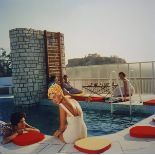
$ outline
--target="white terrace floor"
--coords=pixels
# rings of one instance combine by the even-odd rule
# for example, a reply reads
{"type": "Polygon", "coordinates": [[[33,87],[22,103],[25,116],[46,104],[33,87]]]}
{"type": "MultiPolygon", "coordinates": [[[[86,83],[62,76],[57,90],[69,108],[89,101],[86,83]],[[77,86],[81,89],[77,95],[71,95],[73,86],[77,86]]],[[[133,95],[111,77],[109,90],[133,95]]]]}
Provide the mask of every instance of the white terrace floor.
{"type": "MultiPolygon", "coordinates": [[[[110,149],[103,153],[110,154],[133,154],[131,153],[140,154],[144,154],[142,153],[149,154],[155,154],[155,138],[147,138],[143,139],[133,138],[129,136],[129,128],[126,129],[121,131],[114,134],[113,134],[102,136],[100,137],[104,137],[109,139],[112,141],[112,145],[110,149]]],[[[0,144],[0,153],[7,154],[17,154],[15,153],[22,154],[27,153],[27,154],[31,153],[40,154],[48,154],[53,153],[51,154],[58,153],[82,153],[78,151],[73,147],[73,144],[65,144],[60,141],[54,137],[50,136],[46,136],[46,137],[42,142],[28,146],[22,147],[14,145],[16,144],[11,143],[4,145],[0,144]]],[[[152,118],[155,117],[155,114],[147,118],[136,124],[137,125],[150,125],[155,127],[155,123],[151,122],[152,118]]],[[[0,139],[2,138],[1,136],[0,139]]]]}
{"type": "MultiPolygon", "coordinates": [[[[155,101],[155,94],[142,94],[140,97],[138,94],[134,94],[131,98],[131,104],[134,105],[143,105],[143,102],[149,100],[154,99],[155,101]]],[[[115,103],[118,104],[122,104],[129,105],[130,103],[130,101],[126,101],[126,102],[115,103]]]]}
{"type": "MultiPolygon", "coordinates": [[[[140,94],[135,94],[132,96],[131,97],[132,104],[136,105],[140,105],[144,104],[139,102],[141,101],[144,102],[145,101],[153,99],[155,99],[155,94],[144,94],[138,95],[140,94]]],[[[86,94],[86,96],[97,96],[102,97],[100,96],[112,97],[110,95],[104,94],[99,95],[95,94],[86,94]]],[[[130,102],[128,101],[124,102],[120,102],[120,104],[125,103],[123,104],[127,104],[130,102]]]]}

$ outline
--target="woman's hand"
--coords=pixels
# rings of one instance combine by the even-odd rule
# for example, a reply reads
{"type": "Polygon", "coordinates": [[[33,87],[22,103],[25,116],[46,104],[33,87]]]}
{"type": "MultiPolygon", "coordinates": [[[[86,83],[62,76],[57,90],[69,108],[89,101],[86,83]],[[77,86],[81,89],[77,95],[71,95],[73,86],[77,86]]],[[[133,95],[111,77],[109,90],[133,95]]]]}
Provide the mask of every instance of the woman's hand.
{"type": "Polygon", "coordinates": [[[40,132],[40,130],[36,128],[35,128],[32,130],[39,132],[40,132]]]}
{"type": "Polygon", "coordinates": [[[59,137],[59,136],[62,132],[60,130],[56,130],[54,134],[53,135],[53,136],[58,137],[59,137]]]}
{"type": "Polygon", "coordinates": [[[18,135],[20,135],[24,133],[24,129],[21,129],[17,130],[18,135]]]}
{"type": "Polygon", "coordinates": [[[25,131],[35,131],[40,132],[40,130],[35,128],[25,128],[25,131]]]}

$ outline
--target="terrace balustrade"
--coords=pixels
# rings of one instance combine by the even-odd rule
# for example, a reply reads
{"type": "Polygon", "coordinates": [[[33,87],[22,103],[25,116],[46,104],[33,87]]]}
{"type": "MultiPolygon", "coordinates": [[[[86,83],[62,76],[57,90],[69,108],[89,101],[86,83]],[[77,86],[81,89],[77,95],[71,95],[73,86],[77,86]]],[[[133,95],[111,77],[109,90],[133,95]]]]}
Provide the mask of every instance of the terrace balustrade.
{"type": "MultiPolygon", "coordinates": [[[[95,66],[77,67],[67,68],[67,74],[71,77],[70,81],[72,85],[76,88],[81,89],[85,92],[88,93],[94,93],[90,90],[93,89],[97,89],[101,88],[107,83],[109,83],[109,77],[111,71],[115,70],[116,72],[120,72],[122,71],[126,73],[128,78],[134,86],[135,88],[135,93],[138,93],[139,90],[141,94],[155,94],[155,61],[150,61],[152,62],[141,62],[135,63],[117,64],[103,65],[95,66]],[[107,76],[103,78],[90,78],[93,75],[97,76],[100,72],[100,76],[98,77],[101,77],[102,74],[107,76]],[[130,78],[128,75],[130,70],[133,70],[133,73],[131,73],[130,78]],[[77,73],[79,73],[78,77],[85,77],[83,78],[71,78],[73,77],[77,77],[77,73]],[[89,78],[85,78],[88,73],[89,78]],[[73,75],[76,74],[76,76],[73,75]]],[[[113,80],[116,85],[115,80],[115,79],[113,79],[113,80]]],[[[98,93],[101,94],[101,92],[98,93]]]]}

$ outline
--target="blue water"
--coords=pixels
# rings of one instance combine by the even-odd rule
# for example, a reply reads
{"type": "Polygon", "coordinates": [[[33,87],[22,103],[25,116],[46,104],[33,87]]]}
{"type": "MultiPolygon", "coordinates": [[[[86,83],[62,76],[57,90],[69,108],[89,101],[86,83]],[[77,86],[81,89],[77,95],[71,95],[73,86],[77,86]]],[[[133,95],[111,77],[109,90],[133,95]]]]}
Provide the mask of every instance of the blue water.
{"type": "Polygon", "coordinates": [[[86,110],[86,109],[82,111],[84,111],[84,115],[85,121],[87,125],[88,129],[88,134],[91,135],[104,135],[113,133],[117,133],[116,132],[124,129],[131,126],[145,118],[149,116],[150,115],[142,114],[133,114],[130,118],[129,114],[121,113],[117,113],[111,114],[110,111],[96,110],[86,110]]]}
{"type": "MultiPolygon", "coordinates": [[[[12,101],[10,102],[3,102],[2,104],[0,100],[0,120],[4,121],[9,122],[9,119],[12,112],[18,111],[22,111],[26,113],[26,121],[33,126],[40,129],[41,131],[42,132],[49,135],[53,134],[55,130],[59,128],[59,122],[58,107],[54,106],[49,106],[41,105],[29,107],[17,107],[13,105],[12,101]]],[[[148,117],[148,115],[140,114],[135,114],[131,117],[125,114],[115,114],[111,115],[109,111],[99,110],[95,110],[83,109],[84,115],[84,119],[86,123],[88,130],[88,135],[102,135],[114,133],[118,131],[122,130],[134,124],[147,117],[148,117]]]]}

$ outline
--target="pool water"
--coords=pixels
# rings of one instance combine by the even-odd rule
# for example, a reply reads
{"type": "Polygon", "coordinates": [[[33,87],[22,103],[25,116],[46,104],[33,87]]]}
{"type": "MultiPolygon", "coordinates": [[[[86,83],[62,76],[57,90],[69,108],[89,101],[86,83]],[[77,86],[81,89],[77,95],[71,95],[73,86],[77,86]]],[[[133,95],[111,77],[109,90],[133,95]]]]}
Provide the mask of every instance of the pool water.
{"type": "Polygon", "coordinates": [[[104,135],[108,134],[115,133],[131,126],[132,125],[133,125],[145,118],[149,116],[150,115],[135,114],[137,113],[133,114],[130,118],[129,114],[121,113],[117,113],[111,114],[110,111],[98,110],[88,110],[84,109],[84,116],[86,124],[87,124],[88,132],[89,135],[96,135],[96,136],[100,135],[104,135]]]}
{"type": "MultiPolygon", "coordinates": [[[[84,109],[83,108],[84,115],[84,119],[88,129],[88,135],[102,135],[114,133],[118,131],[122,130],[134,124],[147,117],[148,117],[148,115],[140,114],[135,114],[131,117],[127,114],[113,114],[111,115],[109,111],[100,110],[84,109]]],[[[12,102],[1,103],[0,101],[0,120],[4,121],[9,122],[9,118],[12,112],[19,111],[25,112],[27,117],[26,116],[26,121],[31,125],[35,127],[40,129],[41,131],[42,132],[48,135],[49,135],[53,134],[55,130],[57,130],[59,126],[59,122],[58,107],[54,106],[48,106],[42,105],[20,108],[22,107],[15,107],[12,102]]]]}
{"type": "Polygon", "coordinates": [[[12,104],[14,103],[9,103],[1,104],[0,102],[0,120],[7,122],[9,122],[10,116],[12,112],[16,112],[18,111],[25,112],[26,114],[26,122],[31,125],[37,128],[42,132],[49,135],[53,134],[55,130],[57,130],[59,127],[59,120],[58,109],[56,106],[53,110],[53,107],[47,106],[40,106],[24,107],[17,107],[12,104]]]}

